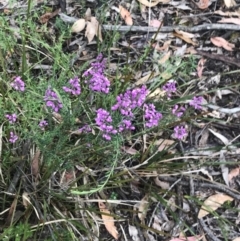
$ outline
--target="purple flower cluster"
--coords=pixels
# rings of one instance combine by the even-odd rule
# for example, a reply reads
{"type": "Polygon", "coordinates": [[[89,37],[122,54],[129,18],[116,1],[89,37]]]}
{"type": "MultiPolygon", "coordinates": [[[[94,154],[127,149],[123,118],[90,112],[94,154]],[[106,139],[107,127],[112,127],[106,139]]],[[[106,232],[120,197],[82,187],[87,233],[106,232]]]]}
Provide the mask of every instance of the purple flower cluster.
{"type": "Polygon", "coordinates": [[[14,113],[12,114],[6,114],[5,116],[11,124],[15,123],[17,119],[17,115],[14,113]]]}
{"type": "Polygon", "coordinates": [[[146,128],[150,128],[158,125],[159,120],[162,118],[162,114],[156,111],[154,104],[144,104],[146,97],[148,93],[146,86],[142,86],[141,88],[137,88],[132,90],[128,90],[124,93],[116,97],[117,103],[111,107],[111,111],[119,111],[123,117],[122,121],[118,125],[116,130],[112,124],[112,119],[110,115],[106,110],[102,109],[97,109],[97,118],[95,119],[96,123],[100,128],[103,133],[103,137],[107,140],[111,140],[111,134],[115,134],[120,133],[126,130],[136,130],[132,123],[134,117],[133,110],[138,107],[143,107],[145,112],[144,115],[146,123],[146,128]]]}
{"type": "Polygon", "coordinates": [[[162,118],[162,114],[156,111],[155,106],[152,104],[144,104],[144,109],[145,113],[144,115],[146,123],[146,127],[150,128],[158,125],[158,123],[162,118]]]}
{"type": "Polygon", "coordinates": [[[83,127],[79,129],[79,133],[87,133],[92,131],[91,127],[88,125],[84,125],[83,127]]]}
{"type": "Polygon", "coordinates": [[[122,115],[127,116],[131,118],[133,117],[133,112],[131,111],[137,107],[141,107],[145,101],[148,93],[146,86],[142,86],[142,88],[137,88],[132,90],[128,90],[123,94],[121,94],[116,98],[117,102],[118,103],[111,107],[113,111],[119,110],[122,115]]]}
{"type": "Polygon", "coordinates": [[[63,89],[64,91],[73,95],[80,95],[81,91],[81,87],[80,86],[78,77],[76,77],[74,78],[69,80],[69,84],[71,85],[71,88],[64,86],[63,89]]]}
{"type": "Polygon", "coordinates": [[[23,80],[22,81],[21,77],[17,76],[11,84],[10,84],[15,90],[23,92],[25,89],[25,84],[23,80]]]}
{"type": "Polygon", "coordinates": [[[203,97],[201,96],[195,97],[197,96],[193,97],[194,98],[190,101],[189,105],[194,107],[194,108],[199,110],[203,108],[202,107],[201,104],[202,106],[203,97]]]}
{"type": "Polygon", "coordinates": [[[105,94],[109,93],[110,81],[105,77],[104,72],[104,71],[106,67],[106,59],[103,59],[103,55],[101,54],[100,53],[96,59],[96,62],[92,63],[91,64],[91,68],[84,72],[83,76],[85,77],[89,77],[89,80],[86,80],[85,83],[88,83],[91,90],[97,92],[105,93],[105,94]]]}
{"type": "Polygon", "coordinates": [[[164,91],[166,91],[168,97],[171,97],[172,93],[175,93],[177,90],[176,85],[176,81],[169,81],[162,87],[164,91]]]}
{"type": "Polygon", "coordinates": [[[49,123],[45,120],[41,120],[39,123],[39,127],[43,130],[45,130],[45,128],[48,124],[49,123]]]}
{"type": "Polygon", "coordinates": [[[181,117],[184,113],[186,109],[184,107],[177,105],[175,105],[172,110],[172,114],[178,117],[181,117]]]}
{"type": "Polygon", "coordinates": [[[9,142],[14,143],[18,140],[18,136],[15,134],[13,133],[15,132],[10,132],[10,135],[9,142]]]}
{"type": "Polygon", "coordinates": [[[181,126],[176,126],[174,129],[174,137],[180,140],[181,140],[187,135],[187,131],[186,131],[185,127],[181,126]]]}
{"type": "MultiPolygon", "coordinates": [[[[117,111],[122,115],[122,121],[114,126],[112,118],[109,112],[101,108],[96,111],[97,115],[95,119],[96,124],[102,132],[102,137],[109,142],[114,134],[121,133],[126,130],[129,131],[135,130],[133,123],[135,117],[133,112],[137,108],[142,108],[144,113],[145,127],[148,128],[156,127],[162,118],[162,114],[156,110],[154,104],[147,104],[145,103],[148,92],[147,88],[145,85],[140,88],[130,89],[116,97],[116,103],[111,108],[112,112],[117,111]]],[[[85,82],[89,85],[90,90],[106,94],[109,93],[110,86],[110,82],[104,74],[104,71],[106,67],[106,59],[104,59],[102,54],[99,54],[95,62],[91,63],[91,67],[82,75],[87,78],[85,82]]],[[[44,100],[47,107],[51,108],[52,111],[57,112],[62,109],[63,105],[59,97],[55,91],[49,87],[45,92],[44,100]]],[[[80,82],[78,77],[74,77],[68,81],[68,86],[63,86],[63,90],[67,93],[77,96],[81,94],[81,89],[80,82]]],[[[177,90],[176,85],[176,81],[170,80],[161,88],[166,92],[169,99],[177,90]]],[[[18,75],[10,85],[16,90],[22,92],[25,90],[25,83],[18,75]]],[[[187,135],[187,131],[184,126],[176,126],[174,129],[174,137],[181,140],[187,135]]],[[[198,110],[202,109],[203,96],[195,96],[188,104],[198,110]]],[[[183,115],[186,109],[180,105],[175,105],[172,109],[172,114],[179,118],[183,115]]],[[[17,114],[14,113],[5,115],[5,116],[11,124],[15,123],[17,119],[17,114]]],[[[88,124],[79,129],[79,133],[87,133],[92,131],[91,127],[88,124]]],[[[13,143],[17,141],[18,137],[14,132],[10,132],[9,142],[13,143]]],[[[39,122],[39,126],[43,131],[48,124],[48,123],[45,119],[39,122]]]]}
{"type": "Polygon", "coordinates": [[[55,92],[49,88],[48,88],[45,93],[44,100],[46,102],[46,106],[51,108],[53,111],[58,112],[63,106],[59,98],[55,92]]]}
{"type": "Polygon", "coordinates": [[[103,133],[103,138],[109,141],[110,139],[111,141],[111,135],[109,134],[117,134],[117,130],[115,129],[114,128],[112,124],[112,116],[111,118],[110,113],[105,110],[101,108],[97,110],[97,117],[95,119],[96,123],[99,127],[100,129],[103,133]]]}
{"type": "Polygon", "coordinates": [[[120,124],[119,123],[118,130],[119,132],[123,132],[124,130],[128,130],[132,131],[130,130],[135,130],[135,128],[132,124],[131,120],[123,119],[120,124]]]}
{"type": "MultiPolygon", "coordinates": [[[[162,89],[167,92],[166,93],[169,99],[171,96],[173,92],[174,94],[177,90],[176,85],[176,81],[171,81],[173,80],[169,81],[162,87],[162,89]]],[[[203,97],[201,96],[195,96],[189,103],[190,106],[194,107],[194,109],[201,110],[202,108],[203,97]]],[[[182,126],[176,126],[174,129],[174,137],[181,140],[182,139],[187,135],[187,133],[186,129],[182,126]]],[[[172,108],[172,114],[178,117],[178,118],[182,116],[184,113],[186,109],[182,106],[176,105],[172,108]]]]}
{"type": "MultiPolygon", "coordinates": [[[[20,76],[17,76],[14,80],[10,85],[16,90],[22,92],[24,92],[25,88],[25,84],[23,80],[22,80],[20,76]]],[[[5,116],[11,124],[15,123],[17,119],[17,114],[13,113],[14,114],[6,114],[5,116]]],[[[9,142],[14,143],[18,140],[18,137],[15,133],[11,131],[10,134],[9,142]]]]}

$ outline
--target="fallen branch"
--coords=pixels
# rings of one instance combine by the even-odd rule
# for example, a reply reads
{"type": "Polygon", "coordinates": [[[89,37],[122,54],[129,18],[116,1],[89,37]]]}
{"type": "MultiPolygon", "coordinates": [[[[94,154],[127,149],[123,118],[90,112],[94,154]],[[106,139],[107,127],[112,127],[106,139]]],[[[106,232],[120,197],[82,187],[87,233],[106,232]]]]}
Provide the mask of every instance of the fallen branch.
{"type": "MultiPolygon", "coordinates": [[[[232,189],[225,185],[218,183],[213,183],[209,181],[201,182],[194,180],[194,186],[200,187],[203,188],[208,188],[222,192],[223,192],[237,200],[240,200],[240,193],[234,189],[232,189]]],[[[161,176],[160,174],[158,177],[159,180],[167,182],[175,182],[180,179],[178,178],[180,177],[165,176],[161,176]]],[[[185,187],[189,187],[189,179],[183,180],[181,179],[178,183],[185,187]]]]}
{"type": "Polygon", "coordinates": [[[206,30],[227,30],[240,31],[240,27],[239,25],[231,24],[202,24],[204,25],[192,26],[194,27],[180,26],[164,26],[160,28],[144,26],[129,26],[109,25],[102,25],[103,29],[112,31],[129,32],[127,31],[138,32],[149,32],[153,33],[158,32],[171,32],[175,30],[180,30],[188,32],[192,32],[192,33],[201,31],[206,30]]]}
{"type": "MultiPolygon", "coordinates": [[[[195,50],[197,51],[197,54],[213,59],[219,60],[225,62],[229,64],[236,65],[234,66],[240,67],[240,64],[236,58],[233,58],[223,55],[211,53],[211,54],[207,52],[199,50],[195,50]]],[[[236,108],[233,109],[235,109],[234,112],[235,113],[239,111],[239,108],[237,111],[236,108]]],[[[226,113],[227,112],[222,111],[222,112],[226,113]]],[[[222,107],[221,109],[223,109],[222,107]]]]}
{"type": "MultiPolygon", "coordinates": [[[[162,32],[171,32],[175,30],[180,30],[188,32],[198,32],[204,30],[227,30],[240,31],[240,27],[239,25],[231,24],[202,24],[204,25],[192,26],[194,27],[180,26],[164,26],[160,28],[155,27],[143,26],[130,26],[110,25],[102,25],[103,29],[110,31],[114,31],[127,32],[131,31],[132,32],[149,32],[153,33],[162,32]]],[[[60,18],[65,22],[69,23],[73,23],[78,20],[77,18],[73,17],[71,17],[63,13],[59,13],[60,18]]]]}

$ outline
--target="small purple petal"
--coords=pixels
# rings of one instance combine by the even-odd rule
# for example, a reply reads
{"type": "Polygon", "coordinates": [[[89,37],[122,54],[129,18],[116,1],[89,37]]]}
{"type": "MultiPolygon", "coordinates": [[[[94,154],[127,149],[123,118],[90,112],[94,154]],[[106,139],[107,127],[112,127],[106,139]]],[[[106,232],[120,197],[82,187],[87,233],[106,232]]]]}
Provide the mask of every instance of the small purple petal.
{"type": "Polygon", "coordinates": [[[162,119],[162,114],[156,111],[155,106],[152,104],[144,104],[144,109],[145,113],[144,115],[146,123],[146,127],[150,128],[153,127],[158,126],[159,121],[162,119]]]}
{"type": "Polygon", "coordinates": [[[186,131],[185,127],[181,126],[176,126],[174,129],[174,137],[180,140],[181,140],[187,135],[187,131],[186,131]]]}
{"type": "Polygon", "coordinates": [[[194,109],[200,109],[198,110],[202,109],[202,108],[201,104],[202,106],[203,97],[201,96],[197,96],[199,97],[192,97],[194,98],[190,101],[189,105],[194,107],[194,109]]]}
{"type": "Polygon", "coordinates": [[[5,116],[11,124],[15,123],[17,119],[17,115],[14,113],[12,114],[6,114],[5,116]]]}
{"type": "Polygon", "coordinates": [[[12,132],[10,132],[10,135],[9,142],[14,143],[18,140],[18,136],[12,132]]]}
{"type": "Polygon", "coordinates": [[[89,86],[89,87],[92,91],[104,93],[106,94],[109,93],[110,82],[104,74],[104,71],[106,67],[106,59],[103,59],[103,58],[102,54],[98,54],[100,55],[96,58],[96,62],[92,63],[91,64],[91,68],[84,72],[83,76],[86,77],[90,77],[89,79],[84,82],[90,85],[89,86]]]}
{"type": "Polygon", "coordinates": [[[10,85],[16,90],[22,92],[25,90],[25,84],[23,80],[22,80],[20,76],[17,76],[14,80],[10,85]]]}
{"type": "Polygon", "coordinates": [[[55,92],[49,88],[48,88],[45,93],[44,100],[45,102],[47,107],[50,107],[53,111],[58,112],[63,106],[59,98],[55,92]]]}
{"type": "Polygon", "coordinates": [[[64,86],[63,89],[65,92],[70,93],[73,95],[80,95],[81,91],[81,86],[80,88],[79,80],[76,76],[75,78],[69,80],[69,84],[71,85],[71,88],[64,86]]]}
{"type": "Polygon", "coordinates": [[[107,140],[111,140],[111,135],[109,134],[117,134],[117,129],[116,131],[112,125],[111,126],[112,120],[112,116],[111,118],[110,113],[105,110],[101,108],[96,111],[97,113],[97,117],[95,119],[96,124],[98,125],[100,129],[103,133],[103,138],[107,140]]]}
{"type": "Polygon", "coordinates": [[[39,126],[43,131],[45,128],[48,124],[49,123],[45,120],[41,120],[39,123],[39,126]]]}
{"type": "Polygon", "coordinates": [[[186,109],[183,107],[182,106],[180,107],[177,105],[175,105],[172,110],[172,114],[178,117],[181,117],[184,113],[186,109]]]}

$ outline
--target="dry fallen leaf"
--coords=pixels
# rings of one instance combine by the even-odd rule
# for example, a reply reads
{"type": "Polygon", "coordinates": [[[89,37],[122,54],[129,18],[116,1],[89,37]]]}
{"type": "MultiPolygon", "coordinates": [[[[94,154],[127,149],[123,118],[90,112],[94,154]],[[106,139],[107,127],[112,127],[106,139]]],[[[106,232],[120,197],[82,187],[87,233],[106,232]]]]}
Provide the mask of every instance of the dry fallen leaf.
{"type": "Polygon", "coordinates": [[[208,6],[212,3],[208,1],[210,0],[201,0],[199,1],[194,1],[194,3],[199,7],[197,8],[204,9],[208,8],[208,6]]]}
{"type": "Polygon", "coordinates": [[[159,46],[159,42],[152,44],[152,46],[155,50],[160,51],[164,50],[168,50],[171,44],[172,40],[167,40],[169,41],[165,41],[162,47],[159,46]]]}
{"type": "MultiPolygon", "coordinates": [[[[148,98],[154,101],[159,101],[159,99],[164,97],[165,95],[165,91],[160,88],[156,88],[155,90],[148,95],[148,98]]],[[[160,145],[158,150],[161,151],[160,149],[160,145]]],[[[164,146],[161,147],[165,147],[165,143],[164,146]]]]}
{"type": "Polygon", "coordinates": [[[169,0],[154,0],[150,1],[144,0],[138,0],[139,2],[147,7],[153,7],[157,5],[159,3],[167,3],[171,1],[169,0]]]}
{"type": "Polygon", "coordinates": [[[198,63],[197,70],[198,77],[201,78],[202,77],[202,73],[204,68],[204,65],[206,61],[206,59],[202,58],[201,58],[198,63]]]}
{"type": "Polygon", "coordinates": [[[144,224],[144,220],[147,214],[148,205],[149,205],[148,199],[148,195],[145,195],[144,197],[139,204],[138,207],[139,213],[138,211],[138,216],[142,224],[144,224]]]}
{"type": "Polygon", "coordinates": [[[240,241],[240,237],[238,237],[233,240],[231,241],[240,241]]]}
{"type": "Polygon", "coordinates": [[[161,228],[162,224],[161,226],[162,222],[161,219],[158,218],[157,215],[154,215],[154,222],[153,220],[152,228],[158,230],[158,231],[162,231],[162,226],[161,228]]]}
{"type": "Polygon", "coordinates": [[[219,47],[222,47],[227,50],[229,51],[233,51],[233,49],[235,46],[235,45],[228,42],[228,41],[221,37],[213,37],[212,39],[211,37],[211,41],[215,46],[219,47]]]}
{"type": "Polygon", "coordinates": [[[31,204],[29,197],[29,194],[27,192],[23,192],[22,197],[23,204],[26,210],[28,207],[28,206],[32,205],[31,204]]]}
{"type": "Polygon", "coordinates": [[[80,19],[78,20],[73,24],[71,28],[71,32],[76,33],[78,33],[82,31],[85,27],[86,23],[85,19],[80,19]]]}
{"type": "Polygon", "coordinates": [[[54,17],[58,14],[60,9],[55,10],[54,12],[50,13],[48,12],[44,14],[40,17],[39,22],[42,24],[47,23],[49,20],[50,19],[54,17]]]}
{"type": "Polygon", "coordinates": [[[150,21],[149,26],[156,27],[157,28],[161,27],[162,23],[162,22],[156,19],[154,19],[150,21]]]}
{"type": "Polygon", "coordinates": [[[85,13],[85,19],[86,21],[90,21],[91,19],[91,10],[92,9],[88,8],[85,13]]]}
{"type": "Polygon", "coordinates": [[[230,12],[228,11],[224,12],[220,10],[216,10],[218,11],[215,11],[212,13],[217,14],[221,16],[225,16],[229,17],[236,16],[240,17],[240,13],[236,11],[234,12],[230,12]]]}
{"type": "Polygon", "coordinates": [[[76,180],[76,178],[75,171],[73,170],[68,171],[64,170],[61,176],[60,185],[62,187],[66,187],[70,184],[75,180],[76,180]]]}
{"type": "Polygon", "coordinates": [[[33,176],[36,177],[38,176],[39,172],[39,168],[40,154],[40,150],[37,150],[33,158],[31,165],[31,171],[33,176]]]}
{"type": "Polygon", "coordinates": [[[232,201],[233,199],[233,198],[227,195],[220,193],[213,195],[207,198],[204,202],[199,212],[198,217],[199,219],[204,217],[209,214],[209,212],[217,210],[224,202],[228,201],[232,201]]]}
{"type": "Polygon", "coordinates": [[[224,23],[232,23],[238,25],[240,25],[240,18],[224,18],[220,20],[217,22],[224,23]]]}
{"type": "Polygon", "coordinates": [[[7,217],[5,217],[5,226],[11,225],[9,224],[13,221],[11,220],[14,220],[14,217],[16,213],[16,209],[18,202],[18,198],[16,195],[9,209],[7,217]]]}
{"type": "Polygon", "coordinates": [[[174,52],[174,56],[184,57],[183,56],[185,55],[187,48],[187,44],[184,45],[180,46],[182,47],[176,47],[176,51],[174,52]]]}
{"type": "Polygon", "coordinates": [[[239,175],[240,175],[240,168],[238,167],[233,169],[229,172],[228,177],[228,181],[231,182],[233,178],[239,175]]]}
{"type": "Polygon", "coordinates": [[[170,57],[172,52],[171,50],[167,52],[162,58],[158,60],[158,64],[160,65],[164,64],[170,57]]]}
{"type": "Polygon", "coordinates": [[[183,232],[184,236],[183,235],[178,237],[183,239],[183,241],[189,241],[187,240],[192,241],[201,241],[201,240],[205,241],[206,240],[202,234],[201,236],[199,235],[187,237],[185,237],[185,233],[184,234],[183,232]]]}
{"type": "Polygon", "coordinates": [[[186,54],[190,54],[193,55],[197,54],[197,52],[193,46],[191,46],[186,49],[186,54]]]}
{"type": "Polygon", "coordinates": [[[57,123],[62,123],[63,121],[61,114],[57,113],[58,112],[54,112],[52,113],[53,117],[53,120],[57,123]]]}
{"type": "Polygon", "coordinates": [[[221,169],[223,178],[227,186],[229,186],[229,178],[228,180],[229,173],[229,169],[227,165],[226,165],[222,163],[226,163],[226,159],[225,158],[224,153],[225,152],[221,151],[220,152],[219,162],[223,164],[220,165],[221,169]]]}
{"type": "Polygon", "coordinates": [[[236,2],[233,0],[224,0],[224,2],[226,6],[226,7],[230,8],[231,7],[236,6],[236,2]]]}
{"type": "Polygon", "coordinates": [[[129,11],[120,5],[119,6],[120,14],[121,16],[124,20],[126,24],[131,26],[132,24],[133,26],[133,21],[131,15],[129,11]]]}
{"type": "Polygon", "coordinates": [[[105,204],[99,201],[98,203],[102,218],[104,224],[108,232],[117,240],[118,238],[118,232],[114,223],[114,221],[113,217],[110,216],[110,211],[107,208],[105,204]],[[105,215],[108,214],[109,214],[109,215],[105,215]]]}
{"type": "Polygon", "coordinates": [[[153,143],[155,144],[153,145],[159,145],[158,150],[158,151],[162,151],[168,148],[176,142],[174,140],[166,139],[159,139],[153,143]]]}
{"type": "Polygon", "coordinates": [[[151,81],[149,80],[159,75],[159,73],[152,72],[146,75],[140,79],[135,83],[136,86],[145,84],[149,81],[151,81]]]}
{"type": "Polygon", "coordinates": [[[96,33],[96,29],[93,23],[91,22],[87,22],[87,26],[86,30],[85,35],[87,38],[89,43],[93,40],[96,33]]]}
{"type": "Polygon", "coordinates": [[[40,217],[37,210],[36,209],[32,204],[30,200],[29,194],[27,192],[23,192],[22,196],[23,202],[23,204],[26,209],[30,206],[32,206],[38,219],[40,220],[40,217]]]}
{"type": "Polygon", "coordinates": [[[124,147],[121,147],[122,150],[127,153],[131,155],[135,155],[139,152],[135,149],[130,147],[122,146],[124,147]]]}
{"type": "Polygon", "coordinates": [[[159,180],[157,176],[154,180],[155,184],[160,187],[164,190],[168,190],[170,188],[170,184],[166,182],[162,181],[159,180]]]}
{"type": "Polygon", "coordinates": [[[174,36],[179,38],[190,44],[193,44],[191,45],[195,46],[198,44],[191,39],[192,38],[194,37],[194,34],[189,33],[179,30],[175,30],[175,32],[173,34],[174,36]]]}
{"type": "Polygon", "coordinates": [[[137,228],[135,226],[129,225],[128,229],[129,233],[129,234],[132,238],[133,241],[140,241],[140,238],[139,237],[137,228]]]}
{"type": "MultiPolygon", "coordinates": [[[[184,10],[193,10],[188,6],[186,5],[190,3],[186,1],[175,1],[171,0],[173,1],[169,2],[169,5],[175,6],[173,7],[176,8],[184,10]]],[[[182,20],[179,21],[182,23],[184,23],[181,21],[186,21],[182,19],[182,20]]]]}
{"type": "Polygon", "coordinates": [[[214,131],[211,129],[209,129],[210,132],[222,141],[224,145],[228,146],[230,143],[230,142],[226,137],[219,133],[214,131]]]}
{"type": "Polygon", "coordinates": [[[101,29],[101,25],[100,27],[98,20],[97,21],[96,17],[91,17],[91,22],[95,27],[96,36],[98,37],[101,42],[103,41],[101,29]]]}
{"type": "Polygon", "coordinates": [[[190,237],[184,237],[171,239],[170,241],[200,241],[202,238],[198,236],[192,236],[190,237]]]}

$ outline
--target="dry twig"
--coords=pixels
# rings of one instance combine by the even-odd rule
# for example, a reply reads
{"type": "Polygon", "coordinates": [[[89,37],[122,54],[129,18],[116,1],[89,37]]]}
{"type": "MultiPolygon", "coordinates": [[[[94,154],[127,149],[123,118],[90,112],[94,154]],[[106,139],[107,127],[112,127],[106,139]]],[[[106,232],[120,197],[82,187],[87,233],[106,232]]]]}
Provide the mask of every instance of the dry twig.
{"type": "Polygon", "coordinates": [[[231,24],[202,24],[204,25],[192,26],[194,27],[180,26],[164,26],[160,28],[144,26],[129,26],[109,25],[103,25],[103,29],[113,31],[113,30],[123,32],[133,31],[134,32],[150,32],[154,33],[161,32],[171,32],[175,30],[180,30],[193,33],[195,32],[199,32],[205,30],[227,30],[240,31],[240,27],[239,25],[231,24]]]}

